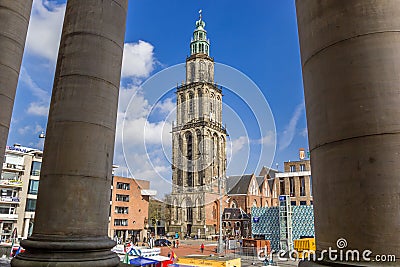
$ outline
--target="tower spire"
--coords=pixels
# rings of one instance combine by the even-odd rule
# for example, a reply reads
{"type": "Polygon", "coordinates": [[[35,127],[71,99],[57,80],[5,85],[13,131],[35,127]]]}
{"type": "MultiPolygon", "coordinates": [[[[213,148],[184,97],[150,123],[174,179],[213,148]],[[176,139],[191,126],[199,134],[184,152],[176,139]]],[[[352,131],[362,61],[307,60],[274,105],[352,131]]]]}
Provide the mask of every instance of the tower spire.
{"type": "Polygon", "coordinates": [[[202,17],[202,11],[200,8],[199,13],[199,20],[196,21],[196,27],[193,33],[193,35],[192,40],[190,45],[191,49],[191,55],[198,54],[205,54],[209,57],[209,41],[207,38],[207,31],[204,29],[206,24],[203,20],[202,17]]]}

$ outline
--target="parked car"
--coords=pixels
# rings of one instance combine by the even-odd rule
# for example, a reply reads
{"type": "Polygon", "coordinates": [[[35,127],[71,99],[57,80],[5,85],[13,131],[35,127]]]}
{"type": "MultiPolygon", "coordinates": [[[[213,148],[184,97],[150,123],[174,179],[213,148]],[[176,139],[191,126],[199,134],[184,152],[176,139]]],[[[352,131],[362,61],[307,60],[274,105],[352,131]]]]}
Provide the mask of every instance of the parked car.
{"type": "Polygon", "coordinates": [[[171,246],[172,243],[170,243],[172,242],[166,239],[159,239],[155,240],[155,241],[154,245],[158,247],[167,246],[171,246]]]}

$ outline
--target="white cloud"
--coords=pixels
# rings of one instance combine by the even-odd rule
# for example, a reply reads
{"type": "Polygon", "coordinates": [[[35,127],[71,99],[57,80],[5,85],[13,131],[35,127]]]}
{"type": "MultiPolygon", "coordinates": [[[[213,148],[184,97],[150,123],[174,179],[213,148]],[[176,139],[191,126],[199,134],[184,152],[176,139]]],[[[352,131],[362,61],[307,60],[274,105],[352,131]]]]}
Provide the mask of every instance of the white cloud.
{"type": "Polygon", "coordinates": [[[286,126],[284,131],[281,135],[279,139],[279,150],[283,150],[289,146],[292,142],[295,135],[296,131],[297,124],[304,110],[304,106],[301,102],[296,108],[290,120],[288,125],[286,126]]]}
{"type": "Polygon", "coordinates": [[[300,133],[301,136],[305,138],[309,137],[308,136],[308,130],[306,126],[300,133]]]}
{"type": "Polygon", "coordinates": [[[154,55],[154,47],[150,43],[140,40],[136,43],[126,43],[124,46],[124,51],[122,65],[122,72],[121,74],[123,78],[147,78],[154,69],[155,62],[154,55]]]}
{"type": "Polygon", "coordinates": [[[66,4],[56,4],[55,2],[47,0],[34,0],[32,10],[31,17],[28,30],[26,46],[27,52],[47,59],[52,62],[56,62],[63,22],[66,4]]]}
{"type": "Polygon", "coordinates": [[[268,146],[274,145],[275,143],[275,135],[273,131],[267,131],[265,135],[260,139],[256,141],[256,143],[268,146]]]}
{"type": "Polygon", "coordinates": [[[246,145],[249,146],[249,140],[247,136],[240,136],[240,137],[233,140],[229,140],[227,146],[227,156],[229,157],[234,156],[244,148],[245,148],[246,145]]]}
{"type": "Polygon", "coordinates": [[[32,95],[37,98],[32,102],[29,105],[27,111],[28,114],[38,116],[48,116],[49,105],[50,99],[50,93],[45,90],[41,88],[34,82],[32,78],[24,67],[21,68],[20,80],[27,85],[28,89],[32,92],[32,95]]]}
{"type": "Polygon", "coordinates": [[[33,103],[30,103],[28,108],[27,111],[28,114],[39,116],[43,116],[47,117],[48,115],[49,107],[48,105],[44,105],[36,102],[31,102],[33,103]]]}
{"type": "Polygon", "coordinates": [[[160,102],[155,105],[155,109],[157,109],[163,114],[167,114],[167,115],[174,111],[176,108],[176,103],[172,101],[174,100],[171,98],[164,99],[166,100],[160,102]]]}
{"type": "Polygon", "coordinates": [[[35,126],[29,125],[27,125],[18,129],[18,133],[22,135],[31,134],[35,135],[36,134],[40,133],[40,132],[44,131],[43,127],[36,123],[36,125],[35,126]]]}

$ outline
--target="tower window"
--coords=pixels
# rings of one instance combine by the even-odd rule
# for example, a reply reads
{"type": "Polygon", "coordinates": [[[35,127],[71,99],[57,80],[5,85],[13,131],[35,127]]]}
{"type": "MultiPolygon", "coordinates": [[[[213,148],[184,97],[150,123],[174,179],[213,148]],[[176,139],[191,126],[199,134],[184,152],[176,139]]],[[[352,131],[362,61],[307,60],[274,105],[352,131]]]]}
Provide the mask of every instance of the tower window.
{"type": "Polygon", "coordinates": [[[189,113],[192,114],[194,113],[194,107],[193,94],[190,94],[189,97],[189,113]]]}

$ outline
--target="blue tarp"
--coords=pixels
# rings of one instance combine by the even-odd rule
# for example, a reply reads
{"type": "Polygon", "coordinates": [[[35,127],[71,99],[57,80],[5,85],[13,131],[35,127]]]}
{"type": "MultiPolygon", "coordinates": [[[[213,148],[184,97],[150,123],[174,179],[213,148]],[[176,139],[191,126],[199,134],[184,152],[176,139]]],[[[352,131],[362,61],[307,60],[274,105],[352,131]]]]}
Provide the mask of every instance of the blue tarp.
{"type": "Polygon", "coordinates": [[[135,258],[130,260],[130,265],[139,266],[144,266],[152,264],[154,264],[158,263],[158,261],[150,259],[144,258],[138,257],[140,258],[135,258]]]}

